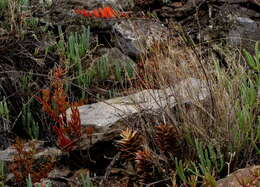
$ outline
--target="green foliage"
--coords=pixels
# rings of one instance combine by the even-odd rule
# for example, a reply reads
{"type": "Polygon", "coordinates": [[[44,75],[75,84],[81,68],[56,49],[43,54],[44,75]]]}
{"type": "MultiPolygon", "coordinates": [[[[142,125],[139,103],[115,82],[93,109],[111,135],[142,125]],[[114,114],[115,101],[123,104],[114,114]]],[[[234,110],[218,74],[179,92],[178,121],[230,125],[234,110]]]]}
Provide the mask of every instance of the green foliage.
{"type": "Polygon", "coordinates": [[[32,180],[30,174],[29,174],[28,178],[26,180],[27,187],[33,187],[32,180]]]}
{"type": "Polygon", "coordinates": [[[10,116],[9,118],[9,111],[6,99],[5,100],[5,96],[1,102],[0,100],[0,116],[8,120],[9,120],[10,116]]]}
{"type": "Polygon", "coordinates": [[[186,176],[184,172],[184,168],[182,162],[182,160],[178,161],[178,160],[179,159],[175,158],[176,171],[178,176],[179,176],[181,180],[185,183],[187,182],[186,176]]]}
{"type": "Polygon", "coordinates": [[[124,68],[125,73],[128,78],[134,78],[135,75],[135,71],[134,66],[135,66],[132,62],[128,61],[124,62],[127,64],[124,66],[125,70],[124,68]]]}
{"type": "Polygon", "coordinates": [[[170,0],[162,0],[163,3],[166,4],[170,3],[172,1],[170,0]]]}
{"type": "Polygon", "coordinates": [[[116,63],[115,66],[115,79],[119,81],[123,80],[122,76],[122,72],[121,69],[120,64],[116,63]]]}
{"type": "Polygon", "coordinates": [[[111,63],[108,62],[108,57],[107,55],[103,55],[99,60],[95,66],[93,68],[96,73],[96,77],[100,80],[105,80],[109,78],[109,75],[113,74],[115,79],[115,81],[121,82],[122,83],[125,79],[126,78],[133,78],[134,76],[134,67],[133,69],[134,63],[133,65],[131,61],[124,61],[126,62],[119,61],[117,60],[111,63]]]}
{"type": "Polygon", "coordinates": [[[87,28],[83,27],[83,33],[81,34],[75,33],[71,33],[68,39],[68,43],[67,54],[68,57],[72,63],[71,65],[74,66],[76,65],[78,73],[78,75],[81,75],[83,73],[81,63],[81,59],[86,53],[89,48],[90,29],[91,28],[85,29],[87,28]]]}
{"type": "MultiPolygon", "coordinates": [[[[44,186],[46,187],[51,187],[52,186],[51,182],[48,182],[47,184],[46,182],[44,186]]],[[[42,187],[43,185],[41,183],[37,183],[33,185],[36,187],[42,187]]],[[[31,184],[29,181],[29,186],[31,184]]],[[[27,184],[28,186],[28,183],[27,184]]]]}
{"type": "Polygon", "coordinates": [[[82,173],[81,176],[82,187],[93,187],[93,185],[89,176],[87,175],[84,176],[82,173]]]}
{"type": "Polygon", "coordinates": [[[104,80],[106,80],[108,78],[109,74],[108,58],[106,55],[103,55],[99,60],[97,63],[96,67],[95,68],[96,73],[97,71],[98,76],[101,81],[104,80]]]}
{"type": "Polygon", "coordinates": [[[206,146],[205,146],[196,139],[195,142],[196,149],[198,158],[199,158],[199,162],[198,165],[203,176],[210,173],[219,173],[222,171],[224,164],[224,160],[222,154],[217,154],[212,145],[210,144],[206,146]]]}
{"type": "Polygon", "coordinates": [[[133,66],[135,66],[129,61],[127,61],[123,63],[121,62],[115,62],[115,77],[117,81],[121,82],[127,78],[133,78],[134,76],[134,70],[133,66]]]}
{"type": "Polygon", "coordinates": [[[30,104],[23,104],[22,113],[22,123],[25,129],[29,135],[32,139],[38,139],[39,137],[39,127],[37,122],[35,122],[34,118],[33,118],[30,107],[30,104]]]}
{"type": "Polygon", "coordinates": [[[32,91],[29,85],[33,82],[33,80],[31,72],[27,74],[25,74],[25,75],[21,77],[20,81],[22,90],[24,93],[30,93],[32,91]]]}
{"type": "Polygon", "coordinates": [[[22,109],[22,124],[29,136],[33,139],[38,139],[39,135],[39,127],[37,123],[33,118],[31,108],[31,101],[32,103],[30,96],[32,92],[31,84],[33,81],[32,73],[31,72],[27,74],[26,74],[20,78],[21,89],[23,93],[23,94],[28,95],[28,102],[27,104],[23,104],[22,109]]]}
{"type": "Polygon", "coordinates": [[[62,31],[60,24],[58,27],[59,35],[59,40],[57,46],[57,48],[61,54],[59,55],[65,55],[66,53],[65,43],[64,34],[62,31]]]}
{"type": "Polygon", "coordinates": [[[206,173],[203,178],[203,186],[204,186],[216,187],[217,185],[217,181],[216,183],[215,177],[208,173],[206,173]]]}
{"type": "Polygon", "coordinates": [[[0,3],[0,15],[2,15],[4,11],[5,11],[8,6],[8,0],[1,0],[0,3]]]}
{"type": "Polygon", "coordinates": [[[220,154],[217,153],[212,145],[203,146],[202,142],[201,144],[196,138],[195,141],[195,146],[197,154],[198,160],[197,162],[190,162],[190,164],[186,164],[186,166],[184,166],[182,160],[177,161],[176,157],[175,160],[176,172],[178,176],[184,184],[188,184],[190,186],[196,186],[199,182],[207,184],[209,184],[212,186],[216,186],[216,182],[215,177],[211,174],[217,174],[221,172],[224,166],[224,157],[220,154]]]}
{"type": "Polygon", "coordinates": [[[260,116],[258,116],[257,124],[256,135],[255,141],[253,141],[254,143],[253,144],[257,153],[257,155],[260,155],[260,148],[258,147],[256,142],[258,142],[258,146],[259,145],[260,139],[260,116]]]}
{"type": "Polygon", "coordinates": [[[253,105],[255,104],[256,98],[256,91],[251,81],[249,81],[248,85],[247,83],[241,84],[240,91],[242,102],[240,103],[241,107],[241,108],[237,113],[238,127],[238,131],[235,132],[235,149],[232,151],[238,151],[243,149],[243,147],[249,143],[248,140],[250,139],[251,133],[254,133],[254,128],[253,130],[254,124],[254,115],[253,111],[254,109],[253,105]]]}
{"type": "Polygon", "coordinates": [[[70,33],[68,40],[68,44],[67,53],[68,57],[71,61],[73,63],[77,64],[79,72],[81,71],[81,68],[80,63],[81,59],[80,58],[84,56],[89,48],[90,46],[90,27],[87,28],[83,27],[83,31],[82,34],[74,33],[70,33]]]}
{"type": "Polygon", "coordinates": [[[29,0],[18,0],[19,4],[19,5],[24,6],[28,6],[29,4],[29,0]]]}
{"type": "MultiPolygon", "coordinates": [[[[38,184],[33,185],[32,180],[30,174],[29,174],[28,178],[26,180],[26,186],[29,187],[35,187],[33,186],[38,187],[42,187],[43,185],[38,183],[38,184]]],[[[51,187],[51,185],[52,187],[51,182],[49,182],[45,184],[45,187],[51,187]]]]}
{"type": "Polygon", "coordinates": [[[112,98],[117,97],[119,92],[118,89],[114,88],[116,89],[112,89],[108,91],[109,97],[110,98],[112,98]]]}
{"type": "MultiPolygon", "coordinates": [[[[179,178],[180,178],[182,183],[189,186],[194,187],[196,187],[199,181],[198,180],[198,176],[200,176],[197,167],[193,167],[192,165],[186,164],[188,165],[184,167],[182,160],[177,161],[179,160],[176,158],[175,157],[175,161],[176,173],[179,178]]],[[[193,162],[192,164],[194,164],[193,162]]]]}
{"type": "Polygon", "coordinates": [[[37,29],[38,23],[39,22],[38,18],[30,17],[25,19],[25,23],[27,27],[33,29],[37,29]]]}
{"type": "Polygon", "coordinates": [[[260,102],[258,97],[260,85],[260,79],[259,75],[260,71],[260,54],[258,41],[255,46],[255,54],[254,56],[245,50],[243,50],[246,62],[250,68],[246,75],[241,75],[241,82],[240,86],[239,93],[241,99],[237,103],[237,109],[238,109],[236,114],[237,118],[238,128],[235,132],[234,136],[235,140],[233,147],[233,152],[237,152],[241,151],[242,152],[245,146],[249,148],[253,146],[259,155],[259,148],[257,143],[259,140],[259,123],[260,125],[259,116],[259,106],[260,102]]]}
{"type": "Polygon", "coordinates": [[[67,71],[68,70],[74,70],[75,78],[77,83],[82,89],[82,98],[85,98],[85,93],[84,89],[88,87],[92,77],[91,73],[87,72],[83,70],[82,65],[81,58],[83,58],[86,54],[89,49],[90,45],[90,27],[87,28],[83,26],[83,31],[81,34],[74,32],[76,33],[70,33],[70,34],[68,38],[68,42],[66,43],[60,26],[59,29],[60,40],[58,43],[58,48],[61,54],[65,55],[66,59],[67,59],[65,63],[67,71]]]}
{"type": "Polygon", "coordinates": [[[260,43],[256,42],[255,47],[255,56],[252,56],[248,51],[244,49],[243,52],[243,53],[250,68],[251,68],[255,71],[259,73],[260,71],[260,57],[259,44],[260,43]]]}

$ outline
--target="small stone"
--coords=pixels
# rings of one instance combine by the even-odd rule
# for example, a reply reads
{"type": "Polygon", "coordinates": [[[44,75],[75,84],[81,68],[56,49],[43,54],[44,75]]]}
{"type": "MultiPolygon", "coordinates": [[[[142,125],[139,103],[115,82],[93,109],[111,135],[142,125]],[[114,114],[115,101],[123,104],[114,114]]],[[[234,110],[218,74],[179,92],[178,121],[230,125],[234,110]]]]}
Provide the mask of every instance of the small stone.
{"type": "Polygon", "coordinates": [[[123,51],[123,53],[128,55],[131,57],[135,58],[146,53],[150,47],[157,42],[161,42],[166,40],[168,35],[168,31],[166,27],[162,24],[159,22],[157,22],[149,20],[145,20],[139,19],[141,20],[124,21],[117,23],[113,26],[113,31],[115,34],[115,40],[114,38],[117,47],[123,51]]]}

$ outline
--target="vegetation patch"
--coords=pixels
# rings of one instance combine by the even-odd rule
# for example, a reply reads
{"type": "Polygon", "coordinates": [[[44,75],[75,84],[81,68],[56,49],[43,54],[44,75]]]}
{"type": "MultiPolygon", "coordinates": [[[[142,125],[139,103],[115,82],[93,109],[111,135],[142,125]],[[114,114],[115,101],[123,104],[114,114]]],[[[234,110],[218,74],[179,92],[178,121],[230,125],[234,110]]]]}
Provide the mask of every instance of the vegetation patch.
{"type": "Polygon", "coordinates": [[[195,2],[188,1],[152,0],[147,1],[139,0],[130,1],[124,0],[128,4],[134,3],[134,7],[130,11],[128,5],[121,9],[112,1],[102,6],[95,2],[97,6],[90,8],[88,2],[73,1],[0,0],[0,170],[0,186],[144,186],[148,187],[171,186],[210,186],[210,187],[233,184],[239,186],[259,186],[260,122],[260,45],[255,25],[259,24],[259,3],[248,1],[232,3],[199,0],[195,2]],[[95,123],[106,118],[108,114],[102,113],[106,106],[122,116],[119,121],[108,123],[95,123]],[[254,45],[248,46],[242,37],[248,26],[255,34],[250,41],[254,45]],[[94,110],[101,106],[91,120],[82,120],[88,111],[94,110]],[[231,32],[229,27],[221,30],[224,21],[233,24],[238,24],[231,32]],[[132,23],[136,21],[145,28],[139,29],[132,23]],[[198,84],[199,80],[206,84],[202,87],[198,84]],[[150,43],[145,47],[141,47],[143,42],[150,43]],[[139,96],[136,100],[126,96],[139,96]],[[121,24],[119,33],[115,26],[121,24]],[[238,33],[239,41],[233,34],[238,33]],[[117,112],[118,107],[122,109],[121,113],[117,112]],[[241,9],[251,10],[245,13],[241,9]],[[234,46],[238,42],[242,47],[234,46]],[[163,92],[167,89],[173,92],[163,92]],[[183,81],[188,83],[180,85],[183,81]]]}

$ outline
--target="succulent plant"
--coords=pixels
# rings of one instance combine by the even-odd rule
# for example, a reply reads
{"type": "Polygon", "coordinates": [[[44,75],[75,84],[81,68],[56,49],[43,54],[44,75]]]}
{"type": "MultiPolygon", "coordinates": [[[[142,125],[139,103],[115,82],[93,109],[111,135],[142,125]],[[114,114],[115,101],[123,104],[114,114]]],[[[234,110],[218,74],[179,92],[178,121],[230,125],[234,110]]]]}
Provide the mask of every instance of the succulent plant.
{"type": "Polygon", "coordinates": [[[174,126],[172,125],[168,125],[162,124],[160,125],[155,127],[156,131],[156,142],[159,148],[166,156],[170,154],[169,153],[173,155],[174,157],[180,151],[181,147],[181,142],[182,136],[178,129],[174,126]]]}
{"type": "Polygon", "coordinates": [[[120,151],[122,152],[121,157],[128,160],[133,160],[135,156],[135,153],[140,149],[141,149],[142,142],[142,138],[138,132],[134,130],[127,128],[127,129],[122,131],[120,135],[122,139],[118,140],[116,144],[120,151]]]}
{"type": "Polygon", "coordinates": [[[152,152],[147,149],[146,149],[142,151],[140,150],[136,152],[135,163],[136,170],[139,180],[139,182],[143,183],[147,183],[152,181],[155,172],[154,171],[155,166],[154,161],[155,160],[152,152]]]}

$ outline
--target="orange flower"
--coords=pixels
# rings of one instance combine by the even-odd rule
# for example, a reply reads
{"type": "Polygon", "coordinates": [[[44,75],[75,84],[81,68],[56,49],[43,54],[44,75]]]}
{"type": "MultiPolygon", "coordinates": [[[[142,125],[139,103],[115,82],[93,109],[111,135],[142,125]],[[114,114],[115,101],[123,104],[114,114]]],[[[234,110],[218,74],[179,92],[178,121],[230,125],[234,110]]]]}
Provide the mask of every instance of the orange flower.
{"type": "Polygon", "coordinates": [[[88,17],[89,13],[87,12],[89,11],[83,10],[83,15],[86,17],[88,17]]]}
{"type": "Polygon", "coordinates": [[[100,8],[92,10],[92,11],[76,9],[74,11],[75,14],[82,15],[86,17],[105,18],[111,18],[126,17],[127,15],[127,14],[123,12],[121,13],[119,13],[113,9],[113,8],[109,6],[109,7],[100,8]]]}
{"type": "Polygon", "coordinates": [[[99,11],[96,9],[93,10],[93,14],[96,18],[100,18],[99,11]]]}
{"type": "Polygon", "coordinates": [[[98,8],[99,13],[100,13],[102,18],[109,18],[107,12],[104,10],[106,9],[98,8]]]}
{"type": "Polygon", "coordinates": [[[105,7],[104,10],[106,13],[108,18],[112,18],[116,16],[114,12],[116,12],[110,7],[105,7]]]}

